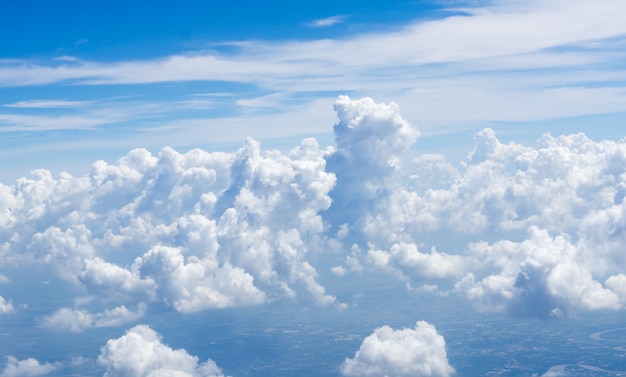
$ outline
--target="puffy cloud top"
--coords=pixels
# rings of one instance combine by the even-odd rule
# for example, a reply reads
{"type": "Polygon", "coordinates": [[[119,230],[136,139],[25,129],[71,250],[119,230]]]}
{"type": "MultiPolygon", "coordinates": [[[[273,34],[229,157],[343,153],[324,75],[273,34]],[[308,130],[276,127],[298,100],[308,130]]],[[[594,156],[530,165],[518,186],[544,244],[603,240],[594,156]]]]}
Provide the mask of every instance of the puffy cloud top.
{"type": "MultiPolygon", "coordinates": [[[[438,155],[420,155],[410,148],[420,133],[402,117],[396,104],[377,104],[371,98],[353,99],[341,95],[334,104],[339,120],[335,127],[335,148],[321,148],[314,139],[307,139],[288,153],[264,150],[251,138],[235,153],[207,152],[197,149],[182,153],[166,147],[157,154],[137,148],[115,163],[95,162],[89,175],[80,178],[38,170],[10,185],[0,185],[0,262],[5,265],[43,264],[94,298],[92,307],[59,307],[39,320],[43,326],[79,331],[94,327],[115,326],[139,320],[147,306],[155,303],[182,312],[260,304],[277,298],[305,296],[322,305],[342,305],[320,280],[313,257],[330,249],[346,262],[331,269],[339,277],[354,271],[382,270],[432,292],[447,294],[455,292],[481,309],[542,318],[585,310],[620,309],[626,304],[624,243],[626,239],[626,172],[626,141],[592,141],[584,135],[543,136],[536,147],[501,142],[489,128],[476,134],[475,147],[466,160],[455,164],[438,155]],[[459,239],[452,247],[440,240],[459,239]]],[[[15,312],[16,297],[0,296],[0,314],[15,312]]]]}
{"type": "Polygon", "coordinates": [[[30,358],[22,360],[19,360],[13,356],[7,356],[7,364],[4,370],[0,373],[0,377],[24,377],[45,375],[55,370],[57,366],[47,363],[42,364],[34,358],[30,358]]]}
{"type": "Polygon", "coordinates": [[[110,339],[102,349],[97,361],[106,368],[105,377],[163,377],[167,376],[186,377],[223,377],[221,370],[211,359],[198,365],[198,358],[189,354],[183,349],[175,350],[162,343],[160,335],[146,325],[138,325],[127,331],[126,334],[116,339],[110,339]]]}
{"type": "Polygon", "coordinates": [[[364,340],[353,358],[347,358],[341,367],[342,374],[348,376],[389,377],[446,377],[454,373],[454,369],[449,365],[445,347],[445,339],[439,334],[434,326],[424,321],[419,321],[414,328],[407,328],[395,330],[387,326],[378,328],[364,340]]]}
{"type": "Polygon", "coordinates": [[[369,97],[353,100],[346,96],[340,96],[333,106],[340,120],[334,127],[336,146],[334,151],[326,157],[329,171],[335,173],[338,182],[331,194],[333,205],[327,215],[332,222],[345,223],[354,223],[358,221],[364,209],[368,208],[389,190],[388,180],[402,165],[400,159],[419,135],[419,131],[411,126],[399,113],[399,108],[395,103],[387,104],[377,104],[369,97]]]}
{"type": "Polygon", "coordinates": [[[467,298],[480,310],[493,310],[517,315],[547,318],[589,310],[619,309],[624,307],[623,267],[626,262],[620,246],[624,241],[624,215],[626,144],[622,141],[593,141],[582,134],[555,137],[544,134],[536,148],[499,141],[493,130],[485,129],[477,134],[475,148],[464,162],[455,166],[434,155],[419,156],[389,177],[386,184],[389,194],[380,197],[360,215],[360,239],[350,239],[358,244],[346,259],[346,264],[356,269],[367,267],[384,270],[418,285],[455,281],[453,290],[467,298]],[[441,240],[440,234],[470,241],[465,248],[446,250],[445,243],[427,252],[421,250],[425,240],[441,240]]]}
{"type": "Polygon", "coordinates": [[[357,169],[353,172],[377,176],[397,166],[396,156],[412,144],[419,135],[419,131],[409,125],[407,121],[400,116],[399,108],[395,103],[387,104],[377,104],[370,98],[364,98],[357,100],[352,100],[346,96],[340,96],[335,103],[334,107],[340,120],[334,127],[336,150],[331,159],[341,159],[344,163],[361,164],[361,169],[357,169]]]}
{"type": "MultiPolygon", "coordinates": [[[[43,323],[79,331],[85,328],[125,323],[142,311],[137,306],[157,301],[182,312],[264,303],[270,297],[294,296],[303,291],[325,306],[337,302],[317,281],[317,272],[305,257],[323,236],[324,224],[319,212],[327,209],[332,201],[328,194],[336,181],[334,175],[325,171],[325,153],[313,139],[307,139],[286,155],[276,151],[262,152],[258,143],[250,138],[238,152],[230,154],[194,150],[181,154],[167,147],[155,156],[143,149],[134,150],[115,164],[99,161],[94,163],[90,176],[78,178],[65,174],[56,179],[46,170],[39,170],[9,186],[0,185],[1,223],[0,234],[5,241],[0,247],[0,258],[15,263],[45,263],[63,279],[73,282],[110,307],[105,312],[93,314],[81,308],[65,308],[43,319],[43,323]]],[[[3,314],[12,310],[11,302],[1,298],[0,309],[3,314]]]]}

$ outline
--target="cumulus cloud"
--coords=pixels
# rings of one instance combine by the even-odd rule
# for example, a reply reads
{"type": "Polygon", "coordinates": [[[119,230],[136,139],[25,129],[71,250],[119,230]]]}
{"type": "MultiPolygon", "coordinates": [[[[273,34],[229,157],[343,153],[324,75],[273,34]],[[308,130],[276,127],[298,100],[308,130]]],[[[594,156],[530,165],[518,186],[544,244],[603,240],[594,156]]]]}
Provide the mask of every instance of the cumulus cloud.
{"type": "Polygon", "coordinates": [[[257,304],[265,301],[265,294],[254,286],[252,276],[240,268],[234,267],[227,263],[218,268],[216,260],[201,260],[197,258],[190,258],[189,263],[185,263],[184,258],[179,249],[168,247],[156,247],[149,251],[137,260],[137,268],[140,272],[142,277],[156,282],[157,292],[162,299],[180,312],[191,312],[211,308],[221,308],[249,304],[257,304]]]}
{"type": "MultiPolygon", "coordinates": [[[[197,149],[182,153],[166,147],[156,154],[136,148],[115,163],[95,161],[89,174],[81,178],[62,173],[58,177],[39,169],[9,186],[0,184],[0,260],[16,264],[41,263],[97,300],[101,308],[61,308],[41,320],[63,329],[77,330],[134,320],[140,315],[139,303],[158,303],[182,312],[261,304],[279,298],[308,297],[320,305],[343,306],[321,280],[315,265],[320,253],[335,253],[331,273],[341,276],[353,271],[381,270],[401,279],[416,292],[448,293],[450,288],[483,310],[542,317],[557,316],[583,310],[617,309],[624,307],[624,263],[626,175],[626,141],[594,141],[582,134],[560,136],[544,135],[535,146],[501,142],[493,130],[484,129],[475,136],[475,147],[461,163],[452,163],[437,154],[421,154],[412,147],[420,132],[401,116],[398,105],[340,96],[334,105],[339,121],[334,125],[335,147],[321,148],[314,139],[306,139],[290,152],[266,151],[252,138],[234,153],[207,152],[197,149]]],[[[10,300],[1,298],[0,307],[4,313],[14,310],[10,300]]]]}
{"type": "MultiPolygon", "coordinates": [[[[462,163],[454,165],[435,155],[423,155],[404,162],[400,168],[387,171],[380,191],[386,190],[361,211],[350,227],[362,236],[340,240],[356,244],[346,258],[346,264],[354,269],[368,268],[381,269],[420,285],[454,281],[456,290],[482,310],[493,310],[519,315],[546,317],[584,310],[619,309],[623,304],[620,276],[625,260],[620,248],[624,241],[624,182],[623,165],[626,160],[626,143],[622,141],[593,141],[582,134],[559,136],[543,135],[537,147],[500,142],[493,130],[485,129],[476,135],[474,149],[462,163]],[[427,253],[420,250],[425,242],[443,243],[427,253]],[[467,246],[442,242],[443,234],[447,239],[468,240],[467,246]],[[493,240],[499,237],[504,239],[491,242],[471,242],[485,238],[493,240]]],[[[338,171],[338,188],[342,177],[338,171]]]]}
{"type": "Polygon", "coordinates": [[[221,369],[210,359],[198,365],[198,357],[190,355],[183,349],[175,350],[163,343],[159,334],[146,325],[139,325],[132,328],[119,338],[109,340],[102,348],[97,362],[106,368],[105,377],[123,377],[127,376],[142,377],[173,376],[204,377],[224,377],[221,369]]]}
{"type": "Polygon", "coordinates": [[[19,360],[13,356],[7,356],[7,363],[4,369],[0,375],[0,377],[17,377],[40,376],[48,374],[56,369],[56,365],[47,363],[41,364],[34,358],[28,358],[23,360],[19,360]]]}
{"type": "MultiPolygon", "coordinates": [[[[320,213],[329,208],[331,201],[329,194],[335,183],[335,176],[326,170],[325,149],[321,149],[315,140],[307,139],[287,154],[276,151],[263,152],[258,142],[249,138],[243,147],[234,153],[208,153],[198,149],[182,154],[166,147],[156,156],[143,149],[134,150],[114,164],[96,161],[89,176],[77,178],[65,173],[56,178],[44,170],[34,171],[29,178],[18,179],[13,186],[0,185],[1,224],[0,234],[5,241],[0,247],[0,257],[19,263],[43,263],[60,277],[77,285],[111,309],[100,314],[65,308],[45,318],[44,322],[75,330],[100,326],[111,310],[136,306],[140,302],[161,302],[181,312],[264,303],[268,298],[293,297],[303,293],[322,305],[339,304],[318,281],[316,268],[306,259],[309,252],[323,250],[325,223],[320,213]],[[73,324],[68,318],[77,319],[73,324]]],[[[10,303],[2,302],[6,312],[10,303]]]]}
{"type": "Polygon", "coordinates": [[[442,254],[434,248],[428,253],[422,253],[414,243],[397,243],[392,245],[389,251],[374,249],[368,250],[366,259],[376,267],[394,272],[402,276],[406,276],[418,280],[424,278],[442,278],[458,276],[466,270],[467,266],[467,260],[463,256],[442,254]]]}
{"type": "Polygon", "coordinates": [[[521,242],[501,241],[491,245],[484,243],[474,244],[469,247],[475,257],[483,259],[486,266],[490,266],[499,272],[484,276],[480,281],[476,281],[474,274],[470,273],[456,284],[456,289],[462,292],[481,309],[509,312],[516,315],[546,317],[563,315],[580,310],[620,309],[619,296],[613,291],[603,286],[590,272],[588,265],[578,259],[580,253],[577,247],[562,236],[551,237],[547,231],[531,227],[528,239],[521,242]]]}
{"type": "Polygon", "coordinates": [[[378,377],[391,376],[400,377],[404,376],[419,377],[445,377],[453,374],[454,370],[448,363],[444,337],[439,334],[434,326],[424,321],[419,321],[414,328],[407,328],[395,330],[387,326],[378,328],[364,340],[353,358],[347,358],[341,366],[341,373],[346,376],[365,376],[378,377]]]}
{"type": "Polygon", "coordinates": [[[337,183],[331,194],[333,205],[327,214],[332,222],[353,224],[357,222],[360,216],[388,193],[388,179],[402,166],[401,157],[419,136],[419,131],[411,126],[399,113],[399,108],[395,103],[385,104],[377,104],[370,98],[353,100],[346,96],[340,96],[334,105],[339,121],[334,127],[334,132],[336,145],[334,151],[326,157],[328,170],[336,175],[337,183]]]}

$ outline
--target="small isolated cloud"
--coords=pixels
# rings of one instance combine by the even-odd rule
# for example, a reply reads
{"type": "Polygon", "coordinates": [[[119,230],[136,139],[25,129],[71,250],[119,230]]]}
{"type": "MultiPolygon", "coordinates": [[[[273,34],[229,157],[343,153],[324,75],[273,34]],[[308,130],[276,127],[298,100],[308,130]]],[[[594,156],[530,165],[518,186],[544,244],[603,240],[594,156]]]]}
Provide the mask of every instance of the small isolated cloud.
{"type": "Polygon", "coordinates": [[[13,304],[12,306],[11,300],[5,300],[1,295],[0,297],[0,314],[7,314],[11,313],[15,310],[13,304]]]}
{"type": "Polygon", "coordinates": [[[344,276],[348,271],[347,269],[342,266],[333,266],[335,267],[331,267],[331,271],[334,275],[339,276],[344,276]]]}
{"type": "Polygon", "coordinates": [[[34,358],[30,358],[23,360],[19,360],[13,356],[7,356],[7,364],[4,370],[0,373],[0,377],[19,377],[40,376],[48,374],[56,369],[55,365],[47,363],[41,364],[34,358]]]}
{"type": "Polygon", "coordinates": [[[223,377],[221,369],[210,359],[198,365],[198,357],[190,355],[183,349],[174,350],[161,342],[161,336],[147,325],[138,325],[129,330],[120,338],[108,340],[106,345],[101,348],[101,353],[98,358],[98,362],[106,368],[105,377],[121,377],[125,376],[142,377],[170,376],[183,377],[223,377]]]}
{"type": "Polygon", "coordinates": [[[314,20],[307,23],[306,25],[310,27],[319,28],[334,26],[335,25],[341,23],[345,20],[346,16],[340,15],[336,15],[330,17],[319,19],[314,20]]]}
{"type": "Polygon", "coordinates": [[[48,316],[42,318],[41,323],[43,327],[59,330],[68,330],[74,332],[79,332],[89,328],[108,327],[118,326],[135,321],[143,317],[145,307],[142,303],[136,311],[129,310],[126,306],[121,306],[99,313],[91,313],[90,311],[65,308],[60,309],[48,316]]]}
{"type": "Polygon", "coordinates": [[[362,342],[361,346],[352,359],[347,358],[341,367],[342,374],[346,376],[373,377],[385,377],[389,376],[400,377],[442,377],[449,376],[454,373],[454,369],[449,365],[445,348],[445,340],[437,331],[433,325],[420,320],[413,329],[409,328],[394,330],[387,326],[378,328],[362,342]]]}

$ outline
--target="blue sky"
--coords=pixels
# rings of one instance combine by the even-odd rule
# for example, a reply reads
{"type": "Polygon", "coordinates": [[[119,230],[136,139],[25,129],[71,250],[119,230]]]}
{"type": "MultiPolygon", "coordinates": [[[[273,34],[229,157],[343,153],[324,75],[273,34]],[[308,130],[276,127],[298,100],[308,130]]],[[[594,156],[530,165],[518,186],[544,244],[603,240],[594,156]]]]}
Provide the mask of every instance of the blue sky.
{"type": "MultiPolygon", "coordinates": [[[[336,121],[330,106],[338,95],[369,96],[378,101],[399,103],[407,119],[422,131],[424,137],[444,135],[452,149],[471,134],[487,126],[530,142],[554,128],[556,133],[586,131],[596,138],[619,137],[619,124],[623,118],[624,44],[620,2],[519,2],[513,1],[479,2],[431,1],[355,2],[348,1],[293,4],[281,2],[215,4],[211,2],[186,2],[182,5],[110,2],[105,4],[14,2],[3,5],[3,39],[0,47],[0,124],[3,135],[3,160],[20,155],[6,174],[9,181],[35,168],[37,160],[46,159],[51,170],[84,173],[73,161],[120,158],[126,151],[140,145],[156,151],[167,144],[178,148],[236,146],[248,135],[263,141],[268,147],[284,145],[280,142],[317,134],[325,144],[332,144],[331,126],[336,121]],[[568,127],[559,127],[559,119],[568,119],[568,127]]],[[[453,157],[462,157],[469,145],[465,145],[453,157]]]]}
{"type": "Polygon", "coordinates": [[[621,0],[474,0],[368,2],[156,2],[11,2],[0,6],[0,114],[0,354],[0,377],[28,375],[183,376],[299,375],[366,376],[470,376],[483,374],[565,376],[585,370],[618,371],[622,348],[607,345],[601,336],[626,327],[620,315],[626,307],[626,214],[626,138],[626,4],[621,0]],[[587,337],[596,351],[585,354],[587,337]],[[534,356],[536,349],[546,350],[540,361],[534,356]],[[550,337],[536,339],[538,327],[550,337]],[[490,348],[488,363],[480,356],[490,348]]]}

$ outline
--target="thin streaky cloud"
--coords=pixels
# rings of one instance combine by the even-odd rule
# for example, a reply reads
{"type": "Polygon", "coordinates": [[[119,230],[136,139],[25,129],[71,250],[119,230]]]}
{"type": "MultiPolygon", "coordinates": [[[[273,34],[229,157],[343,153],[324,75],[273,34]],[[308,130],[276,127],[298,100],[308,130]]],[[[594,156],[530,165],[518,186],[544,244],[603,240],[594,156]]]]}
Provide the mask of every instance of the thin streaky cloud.
{"type": "Polygon", "coordinates": [[[93,103],[90,101],[80,101],[58,100],[28,100],[8,104],[4,104],[3,107],[16,108],[67,108],[80,107],[87,106],[93,103]]]}
{"type": "Polygon", "coordinates": [[[114,117],[96,117],[75,115],[57,116],[43,116],[12,114],[0,114],[0,133],[6,132],[25,131],[63,130],[80,129],[91,129],[98,126],[115,122],[121,119],[114,117]]]}
{"type": "MultiPolygon", "coordinates": [[[[530,6],[523,11],[511,12],[497,8],[487,12],[469,16],[454,16],[432,21],[412,23],[395,32],[357,34],[349,38],[306,41],[287,41],[279,43],[242,43],[239,52],[232,54],[219,54],[204,52],[171,55],[157,59],[108,62],[80,61],[73,64],[39,64],[26,61],[0,66],[0,86],[23,86],[64,82],[85,85],[110,84],[143,84],[163,82],[200,81],[218,81],[256,83],[267,89],[270,84],[288,80],[298,80],[348,77],[352,75],[377,75],[381,69],[419,68],[425,65],[475,62],[481,59],[516,60],[520,54],[537,53],[551,48],[584,44],[592,40],[604,40],[626,35],[626,26],[620,16],[626,11],[625,3],[606,0],[591,4],[573,3],[559,7],[530,6]],[[528,25],[536,26],[529,30],[528,25]]],[[[402,81],[404,77],[386,77],[402,81]]]]}
{"type": "Polygon", "coordinates": [[[342,15],[336,15],[330,17],[319,19],[314,20],[307,23],[306,24],[307,26],[317,28],[321,28],[333,26],[343,22],[345,20],[346,16],[342,15]]]}

